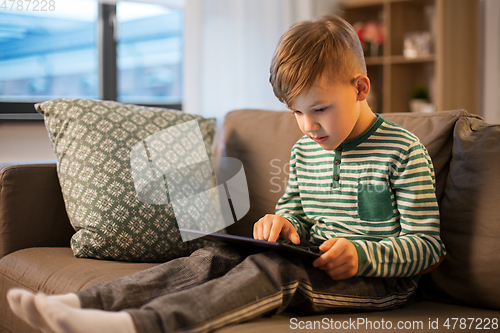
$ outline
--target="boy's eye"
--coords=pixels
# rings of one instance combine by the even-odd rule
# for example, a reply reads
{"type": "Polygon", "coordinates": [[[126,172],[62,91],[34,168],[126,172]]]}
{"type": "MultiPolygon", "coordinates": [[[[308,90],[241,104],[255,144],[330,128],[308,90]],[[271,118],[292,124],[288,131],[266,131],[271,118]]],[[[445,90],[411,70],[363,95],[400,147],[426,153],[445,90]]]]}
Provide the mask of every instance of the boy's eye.
{"type": "Polygon", "coordinates": [[[327,109],[325,106],[324,108],[320,108],[315,110],[315,112],[323,112],[327,109]]]}

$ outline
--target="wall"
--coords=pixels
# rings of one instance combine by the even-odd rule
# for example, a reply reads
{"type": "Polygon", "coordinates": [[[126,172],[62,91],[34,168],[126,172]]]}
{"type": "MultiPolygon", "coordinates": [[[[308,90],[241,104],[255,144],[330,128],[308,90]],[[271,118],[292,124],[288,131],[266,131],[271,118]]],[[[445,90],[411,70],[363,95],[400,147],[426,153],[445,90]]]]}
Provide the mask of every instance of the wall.
{"type": "Polygon", "coordinates": [[[482,13],[483,19],[481,20],[484,24],[481,31],[484,37],[482,48],[483,59],[482,106],[482,115],[487,122],[491,123],[500,124],[500,34],[500,1],[496,0],[482,0],[482,13]]]}
{"type": "MultiPolygon", "coordinates": [[[[483,66],[483,89],[482,115],[487,122],[494,123],[500,123],[500,71],[500,46],[498,42],[500,39],[500,24],[498,18],[500,14],[500,1],[496,0],[482,0],[484,20],[484,25],[482,28],[484,38],[483,45],[483,58],[485,62],[483,66]]],[[[43,122],[0,122],[0,162],[26,161],[29,160],[46,160],[55,159],[43,122]]],[[[313,13],[335,12],[339,1],[337,0],[317,0],[313,13]]]]}
{"type": "Polygon", "coordinates": [[[52,150],[50,140],[43,122],[41,121],[34,121],[32,122],[0,122],[0,163],[5,162],[25,161],[34,160],[53,160],[57,158],[52,150]]]}

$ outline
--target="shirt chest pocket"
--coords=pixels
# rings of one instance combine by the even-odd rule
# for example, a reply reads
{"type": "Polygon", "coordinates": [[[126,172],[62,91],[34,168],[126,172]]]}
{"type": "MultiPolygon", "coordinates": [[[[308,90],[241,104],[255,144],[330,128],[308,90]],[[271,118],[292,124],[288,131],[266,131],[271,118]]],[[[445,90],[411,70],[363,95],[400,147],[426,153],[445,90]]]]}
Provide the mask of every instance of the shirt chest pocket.
{"type": "Polygon", "coordinates": [[[393,197],[393,192],[387,182],[381,181],[374,181],[368,180],[358,182],[358,189],[357,193],[358,199],[358,215],[361,220],[377,222],[382,221],[386,221],[392,218],[394,214],[393,197]]]}

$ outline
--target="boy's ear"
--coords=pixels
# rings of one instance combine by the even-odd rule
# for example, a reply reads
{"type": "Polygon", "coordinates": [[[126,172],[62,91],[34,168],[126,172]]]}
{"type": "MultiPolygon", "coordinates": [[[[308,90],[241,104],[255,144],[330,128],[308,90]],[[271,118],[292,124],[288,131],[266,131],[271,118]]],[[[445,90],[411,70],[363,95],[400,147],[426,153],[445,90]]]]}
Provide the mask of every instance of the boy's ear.
{"type": "Polygon", "coordinates": [[[370,90],[370,82],[369,78],[365,75],[358,75],[354,80],[353,84],[355,87],[357,91],[357,99],[358,101],[362,101],[366,99],[370,90]]]}

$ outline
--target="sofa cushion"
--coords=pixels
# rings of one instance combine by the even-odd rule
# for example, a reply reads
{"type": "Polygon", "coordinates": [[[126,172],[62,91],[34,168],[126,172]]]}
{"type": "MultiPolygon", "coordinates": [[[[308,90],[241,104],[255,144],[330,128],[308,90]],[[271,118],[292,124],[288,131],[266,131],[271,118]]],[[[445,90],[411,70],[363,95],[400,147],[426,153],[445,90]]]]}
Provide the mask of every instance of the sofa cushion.
{"type": "Polygon", "coordinates": [[[500,310],[500,203],[500,125],[488,125],[480,119],[470,116],[461,118],[455,126],[452,160],[444,194],[440,207],[441,221],[441,237],[447,248],[448,254],[442,264],[428,276],[425,298],[500,310]]]}
{"type": "Polygon", "coordinates": [[[6,292],[12,288],[21,288],[36,292],[42,292],[48,294],[61,294],[83,290],[97,283],[116,279],[158,265],[153,263],[136,263],[100,260],[76,258],[70,248],[54,248],[40,247],[20,250],[10,254],[0,259],[0,332],[19,332],[28,333],[41,331],[33,328],[12,313],[7,303],[6,292]]]}
{"type": "Polygon", "coordinates": [[[455,124],[460,117],[468,113],[464,110],[453,110],[449,111],[441,111],[430,113],[394,113],[382,114],[383,118],[402,126],[417,136],[421,141],[428,151],[434,165],[436,180],[436,196],[439,202],[441,202],[448,173],[453,140],[453,131],[455,124]]]}
{"type": "MultiPolygon", "coordinates": [[[[40,333],[12,313],[7,303],[6,292],[11,288],[24,288],[35,292],[39,291],[49,294],[58,294],[78,291],[103,281],[113,280],[154,266],[157,264],[117,262],[75,258],[70,248],[32,248],[18,251],[0,259],[0,319],[0,332],[40,333]]],[[[443,332],[449,331],[444,325],[447,318],[485,318],[483,322],[477,321],[473,324],[478,328],[492,328],[491,318],[498,318],[498,312],[488,310],[431,302],[416,302],[398,310],[378,312],[345,313],[327,314],[303,317],[288,311],[272,318],[266,317],[235,325],[224,327],[216,331],[221,333],[242,332],[288,332],[313,325],[322,325],[320,331],[329,329],[341,332],[393,332],[400,321],[404,321],[407,331],[420,331],[429,328],[429,332],[443,332]],[[385,327],[388,329],[373,329],[374,325],[385,327]],[[486,318],[490,320],[487,326],[486,318]]],[[[404,331],[401,327],[397,332],[404,331]]]]}
{"type": "Polygon", "coordinates": [[[0,260],[0,281],[12,280],[16,282],[16,287],[21,287],[33,291],[39,291],[48,294],[59,294],[83,290],[100,282],[114,280],[158,265],[158,263],[137,263],[80,258],[75,258],[70,248],[41,247],[23,249],[10,254],[0,260]]]}
{"type": "MultiPolygon", "coordinates": [[[[188,254],[206,242],[199,240],[184,243],[181,239],[172,207],[168,201],[147,201],[136,192],[137,180],[133,174],[131,164],[141,151],[138,146],[143,147],[144,153],[141,160],[147,170],[155,169],[157,160],[152,156],[159,143],[149,141],[161,136],[151,135],[161,132],[162,145],[176,147],[179,143],[174,139],[168,140],[170,127],[196,119],[201,133],[199,140],[203,140],[205,147],[204,155],[208,158],[215,130],[215,120],[171,110],[122,104],[114,102],[77,99],[59,99],[36,105],[36,110],[43,114],[52,145],[58,159],[57,172],[69,220],[76,231],[71,240],[71,246],[76,257],[106,259],[140,262],[160,262],[188,254]],[[145,148],[149,142],[151,156],[147,156],[145,148]]],[[[161,198],[167,196],[163,179],[157,178],[164,185],[151,192],[161,198]]],[[[173,159],[183,147],[171,151],[169,156],[162,156],[162,161],[173,159]]]]}
{"type": "Polygon", "coordinates": [[[260,218],[266,214],[274,214],[276,203],[285,191],[288,179],[289,165],[291,148],[302,135],[294,116],[291,112],[285,112],[262,110],[251,110],[247,109],[229,112],[225,118],[222,130],[217,135],[213,152],[214,156],[225,156],[237,158],[242,162],[245,170],[250,198],[250,210],[243,218],[227,228],[228,233],[252,237],[253,232],[253,224],[260,218]]]}
{"type": "Polygon", "coordinates": [[[267,332],[279,333],[300,332],[344,332],[395,333],[414,332],[443,333],[452,331],[459,332],[471,331],[466,328],[473,327],[490,331],[498,329],[498,312],[491,310],[480,309],[433,302],[422,301],[410,304],[401,309],[387,311],[323,314],[304,317],[290,312],[286,312],[276,316],[267,317],[231,326],[226,326],[216,331],[218,333],[231,333],[235,332],[242,333],[267,332]],[[461,318],[467,318],[466,323],[460,322],[461,318]]]}

